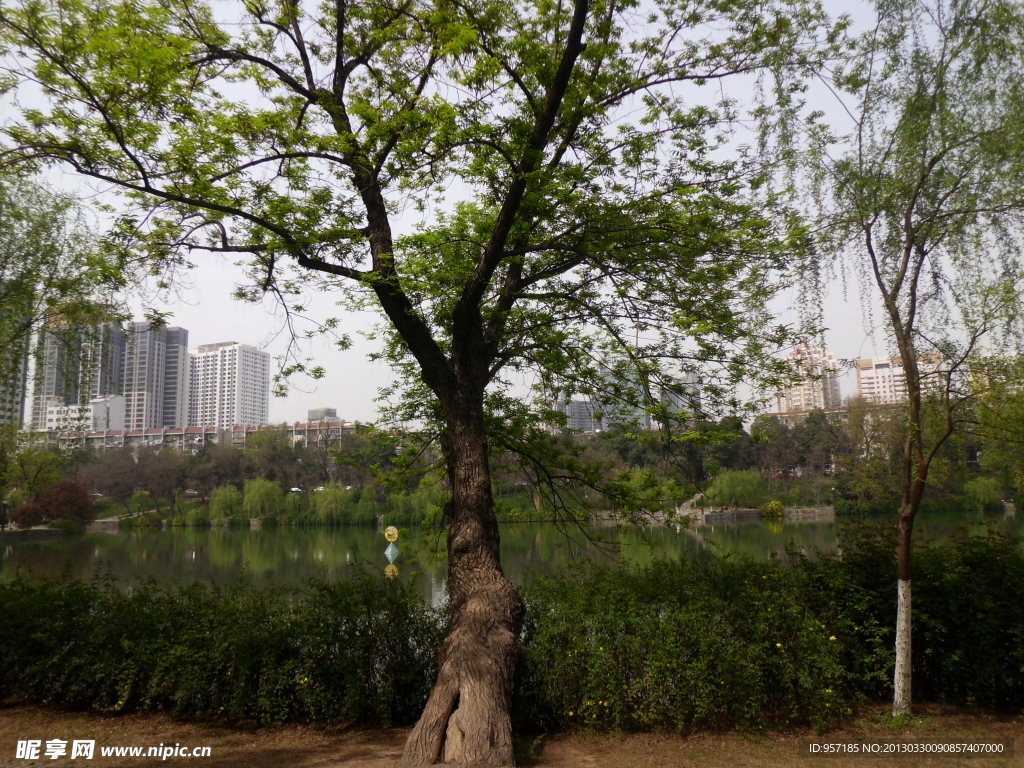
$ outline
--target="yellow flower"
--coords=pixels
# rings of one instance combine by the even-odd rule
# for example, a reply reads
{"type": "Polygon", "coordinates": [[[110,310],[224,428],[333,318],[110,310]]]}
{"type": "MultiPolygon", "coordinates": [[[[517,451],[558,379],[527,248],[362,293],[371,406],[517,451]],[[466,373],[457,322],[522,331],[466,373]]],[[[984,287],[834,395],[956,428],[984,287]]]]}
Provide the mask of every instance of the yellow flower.
{"type": "Polygon", "coordinates": [[[781,643],[777,643],[776,646],[777,648],[781,649],[783,648],[783,644],[781,643]]]}
{"type": "Polygon", "coordinates": [[[574,716],[574,712],[573,711],[569,711],[568,715],[571,717],[574,716]]]}
{"type": "Polygon", "coordinates": [[[837,639],[837,637],[833,635],[829,637],[830,641],[836,641],[837,639]]]}

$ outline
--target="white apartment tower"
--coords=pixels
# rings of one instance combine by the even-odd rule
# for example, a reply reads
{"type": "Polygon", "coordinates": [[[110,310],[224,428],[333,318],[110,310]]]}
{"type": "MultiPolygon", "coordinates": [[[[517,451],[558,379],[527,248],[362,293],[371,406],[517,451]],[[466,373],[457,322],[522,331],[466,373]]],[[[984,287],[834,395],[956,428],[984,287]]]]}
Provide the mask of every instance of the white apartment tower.
{"type": "Polygon", "coordinates": [[[800,412],[807,412],[817,409],[829,409],[839,407],[841,402],[836,360],[833,355],[814,345],[807,344],[796,347],[786,358],[801,378],[796,384],[780,392],[778,396],[778,410],[783,413],[800,412]]]}
{"type": "Polygon", "coordinates": [[[189,426],[211,426],[228,430],[235,425],[258,426],[269,422],[270,355],[251,346],[231,341],[199,346],[191,352],[190,371],[189,426]]]}
{"type": "MultiPolygon", "coordinates": [[[[857,361],[858,396],[873,404],[889,404],[906,402],[908,396],[905,373],[901,357],[868,357],[857,361]]],[[[926,391],[943,386],[946,367],[940,355],[934,354],[921,354],[918,359],[918,364],[922,390],[926,391]]]]}

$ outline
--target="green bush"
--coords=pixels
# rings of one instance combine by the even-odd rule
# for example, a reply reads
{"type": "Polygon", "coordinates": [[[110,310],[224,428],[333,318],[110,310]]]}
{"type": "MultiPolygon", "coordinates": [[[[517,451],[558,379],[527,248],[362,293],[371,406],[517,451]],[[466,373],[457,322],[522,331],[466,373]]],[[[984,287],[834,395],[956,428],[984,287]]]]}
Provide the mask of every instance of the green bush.
{"type": "Polygon", "coordinates": [[[6,617],[0,628],[0,698],[17,697],[50,705],[92,709],[104,713],[163,710],[179,717],[222,717],[242,723],[265,724],[300,721],[386,726],[412,723],[419,714],[432,684],[443,624],[409,587],[371,577],[293,590],[262,590],[240,585],[223,591],[200,584],[184,587],[140,584],[128,595],[106,581],[58,583],[17,580],[0,584],[0,611],[6,617]]]}
{"type": "Polygon", "coordinates": [[[541,579],[525,593],[528,621],[521,676],[531,715],[561,727],[574,725],[613,730],[673,730],[681,732],[739,726],[756,727],[770,721],[828,726],[851,712],[857,693],[843,664],[843,645],[836,638],[847,635],[847,623],[841,616],[820,616],[809,604],[796,572],[775,564],[721,561],[704,562],[659,562],[641,570],[595,570],[584,578],[541,579]]]}
{"type": "Polygon", "coordinates": [[[762,517],[779,518],[784,517],[785,508],[782,502],[778,500],[773,500],[762,506],[760,510],[762,517]]]}
{"type": "Polygon", "coordinates": [[[211,523],[210,515],[208,511],[198,508],[194,508],[188,510],[185,514],[186,525],[196,527],[209,527],[211,523]]]}
{"type": "Polygon", "coordinates": [[[751,470],[734,471],[730,470],[724,470],[717,475],[706,493],[707,497],[713,500],[716,505],[746,507],[757,507],[765,502],[768,493],[766,481],[758,472],[751,470]]]}
{"type": "Polygon", "coordinates": [[[137,516],[121,518],[119,524],[119,529],[128,530],[135,528],[161,528],[163,525],[163,521],[159,514],[155,512],[147,512],[137,516]]]}
{"type": "Polygon", "coordinates": [[[155,502],[151,494],[144,490],[136,490],[132,496],[131,501],[131,505],[137,513],[145,513],[153,510],[155,506],[155,502]]]}
{"type": "MultiPolygon", "coordinates": [[[[842,557],[807,558],[792,552],[788,564],[730,559],[663,561],[645,567],[581,568],[524,587],[525,615],[514,702],[517,727],[580,727],[625,730],[759,728],[768,725],[833,726],[863,702],[891,697],[896,579],[892,527],[844,534],[842,557]]],[[[181,587],[142,583],[126,594],[109,581],[59,583],[16,579],[0,586],[0,700],[11,698],[107,712],[166,711],[180,717],[221,717],[241,723],[315,722],[384,727],[409,723],[416,719],[436,675],[437,650],[446,628],[443,616],[422,603],[409,586],[370,577],[292,589],[181,587]]],[[[914,686],[916,699],[1024,711],[1024,555],[1020,540],[992,533],[917,549],[914,580],[914,686]]]]}

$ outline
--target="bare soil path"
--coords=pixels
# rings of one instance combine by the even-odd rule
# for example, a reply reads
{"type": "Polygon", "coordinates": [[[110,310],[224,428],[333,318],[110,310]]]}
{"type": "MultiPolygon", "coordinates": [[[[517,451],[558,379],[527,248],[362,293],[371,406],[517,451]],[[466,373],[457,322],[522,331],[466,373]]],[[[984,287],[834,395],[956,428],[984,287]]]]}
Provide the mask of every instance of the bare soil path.
{"type": "MultiPolygon", "coordinates": [[[[950,708],[926,707],[910,726],[895,731],[885,724],[881,709],[870,710],[839,731],[820,736],[809,730],[755,734],[736,733],[700,734],[686,738],[673,735],[645,734],[628,735],[562,734],[537,740],[525,765],[540,768],[704,768],[723,766],[742,768],[780,768],[804,765],[808,768],[865,768],[931,766],[946,768],[1024,768],[1024,717],[970,713],[950,708]],[[938,757],[856,758],[807,757],[807,741],[856,741],[868,738],[914,740],[956,739],[970,742],[1015,741],[1014,755],[991,758],[938,757]]],[[[131,715],[112,717],[50,710],[29,706],[0,706],[0,767],[41,766],[115,766],[129,768],[187,764],[225,768],[397,768],[407,730],[357,732],[299,726],[249,730],[216,725],[179,722],[163,715],[131,715]],[[94,759],[46,759],[45,755],[34,761],[16,758],[17,741],[32,740],[96,740],[94,759]],[[209,746],[210,757],[101,757],[100,747],[209,746]]]]}

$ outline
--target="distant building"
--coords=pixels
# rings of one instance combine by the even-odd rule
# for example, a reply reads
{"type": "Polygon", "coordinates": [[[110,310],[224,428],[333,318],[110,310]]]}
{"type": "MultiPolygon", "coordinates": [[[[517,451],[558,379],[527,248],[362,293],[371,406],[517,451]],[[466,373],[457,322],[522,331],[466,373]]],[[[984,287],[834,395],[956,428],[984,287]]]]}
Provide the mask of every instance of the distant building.
{"type": "Polygon", "coordinates": [[[566,416],[565,428],[571,431],[586,433],[595,433],[603,430],[603,424],[596,405],[590,400],[563,400],[555,404],[555,410],[566,416]]]}
{"type": "MultiPolygon", "coordinates": [[[[859,359],[857,365],[858,387],[858,395],[869,403],[881,405],[907,402],[908,394],[905,373],[901,357],[880,357],[859,359]]],[[[924,391],[942,386],[946,367],[941,356],[936,354],[924,354],[919,357],[919,371],[922,379],[921,386],[924,391]]]]}
{"type": "Polygon", "coordinates": [[[308,410],[307,422],[338,422],[342,420],[337,415],[337,410],[333,408],[319,408],[308,410]]]}
{"type": "Polygon", "coordinates": [[[9,349],[2,357],[3,374],[0,378],[0,425],[11,424],[18,424],[22,422],[27,390],[29,347],[27,342],[18,349],[9,349]]]}
{"type": "Polygon", "coordinates": [[[262,431],[278,430],[284,433],[293,446],[307,447],[321,445],[335,445],[342,436],[352,434],[357,424],[338,418],[274,425],[250,426],[236,425],[224,433],[230,433],[230,443],[233,447],[244,449],[249,438],[262,431]]]}
{"type": "Polygon", "coordinates": [[[38,336],[31,411],[27,425],[36,430],[46,430],[47,409],[53,406],[78,405],[82,400],[124,393],[124,370],[126,339],[123,329],[117,323],[107,323],[87,328],[71,328],[54,325],[43,330],[38,336]]]}
{"type": "Polygon", "coordinates": [[[187,351],[188,331],[182,328],[157,326],[145,321],[130,324],[126,332],[123,393],[126,399],[126,429],[141,430],[165,427],[184,427],[188,408],[187,364],[187,351]]]}
{"type": "MultiPolygon", "coordinates": [[[[587,434],[604,431],[616,425],[629,425],[649,430],[655,426],[651,413],[641,405],[647,397],[638,385],[627,386],[619,399],[602,402],[592,398],[580,399],[565,399],[554,403],[553,408],[566,416],[565,430],[587,434]]],[[[662,387],[660,393],[660,402],[666,412],[673,415],[684,414],[690,422],[699,413],[701,401],[698,378],[693,373],[684,375],[674,389],[662,387]]]]}
{"type": "Polygon", "coordinates": [[[110,395],[94,399],[87,405],[51,405],[46,409],[46,432],[73,433],[85,432],[90,433],[105,431],[121,431],[125,429],[125,397],[121,395],[110,395]]]}
{"type": "Polygon", "coordinates": [[[675,389],[663,387],[661,393],[661,403],[669,415],[677,418],[681,415],[689,417],[685,420],[692,424],[696,422],[701,410],[701,398],[699,378],[692,372],[684,375],[675,389]]]}
{"type": "Polygon", "coordinates": [[[833,355],[814,345],[806,344],[795,348],[787,357],[800,379],[794,384],[778,393],[778,412],[783,413],[803,413],[818,409],[827,410],[839,408],[841,404],[837,362],[833,355]]]}
{"type": "MultiPolygon", "coordinates": [[[[813,411],[801,410],[803,411],[785,412],[771,412],[763,415],[782,425],[789,427],[794,427],[806,421],[808,417],[813,411]]],[[[824,409],[821,410],[829,421],[834,422],[845,423],[848,419],[848,406],[841,406],[836,408],[824,409]]]]}
{"type": "Polygon", "coordinates": [[[80,340],[64,329],[57,327],[49,327],[40,332],[33,381],[33,394],[28,426],[35,430],[45,430],[48,407],[77,403],[79,398],[80,340]]]}
{"type": "Polygon", "coordinates": [[[162,390],[163,396],[163,410],[161,426],[168,428],[184,427],[188,425],[190,386],[190,357],[188,349],[188,331],[182,328],[167,328],[165,336],[165,349],[164,378],[162,390]]]}
{"type": "Polygon", "coordinates": [[[231,341],[202,345],[192,351],[190,361],[189,425],[230,429],[236,425],[253,426],[266,424],[269,420],[270,355],[251,346],[231,341]]]}

